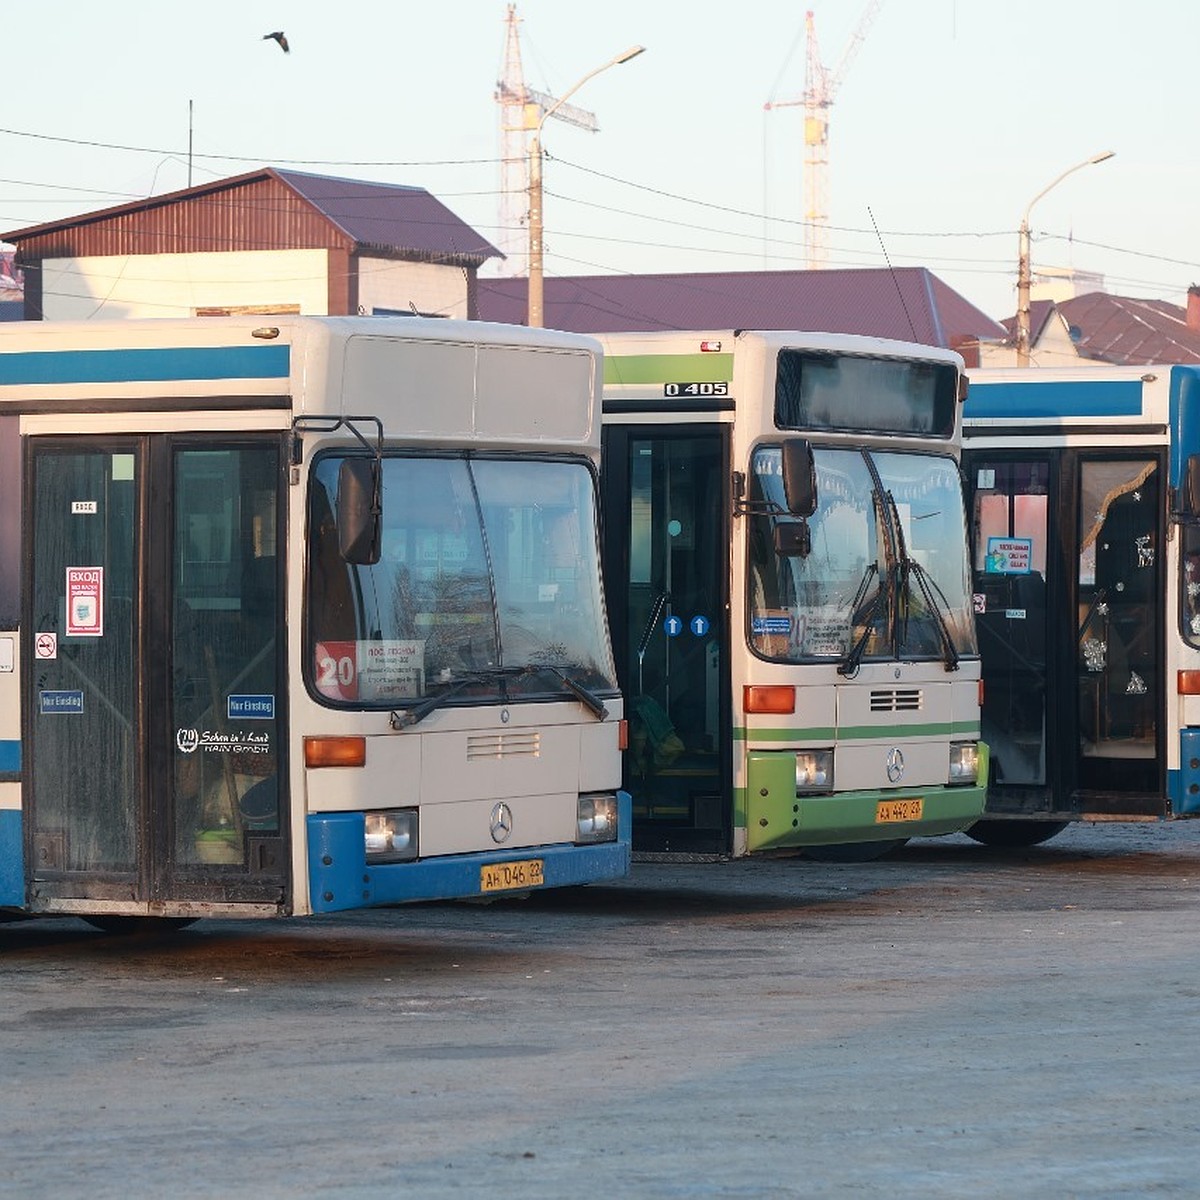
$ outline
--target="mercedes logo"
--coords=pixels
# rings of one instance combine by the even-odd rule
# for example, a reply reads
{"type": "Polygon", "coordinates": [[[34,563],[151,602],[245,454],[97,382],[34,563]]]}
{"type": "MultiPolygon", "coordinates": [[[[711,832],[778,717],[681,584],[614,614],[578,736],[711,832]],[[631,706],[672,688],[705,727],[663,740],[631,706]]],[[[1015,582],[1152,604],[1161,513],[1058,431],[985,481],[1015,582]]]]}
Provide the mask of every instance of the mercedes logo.
{"type": "Polygon", "coordinates": [[[513,812],[506,802],[497,802],[491,810],[490,828],[491,836],[495,843],[500,844],[506,841],[512,833],[513,825],[513,812]]]}
{"type": "Polygon", "coordinates": [[[893,784],[898,783],[904,775],[905,765],[903,754],[899,747],[893,747],[888,752],[886,760],[886,771],[888,780],[893,784]]]}

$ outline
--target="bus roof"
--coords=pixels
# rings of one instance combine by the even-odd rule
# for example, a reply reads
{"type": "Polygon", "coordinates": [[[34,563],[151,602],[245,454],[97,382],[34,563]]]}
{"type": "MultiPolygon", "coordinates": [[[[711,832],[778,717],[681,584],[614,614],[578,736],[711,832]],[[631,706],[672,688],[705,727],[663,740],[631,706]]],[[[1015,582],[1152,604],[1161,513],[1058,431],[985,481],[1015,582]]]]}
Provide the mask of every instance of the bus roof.
{"type": "Polygon", "coordinates": [[[624,389],[679,381],[682,377],[694,382],[732,382],[735,352],[739,349],[764,356],[785,349],[892,357],[916,358],[925,361],[954,363],[961,371],[964,362],[956,352],[937,347],[868,336],[811,331],[767,330],[713,330],[598,334],[605,356],[604,385],[624,389]]]}
{"type": "Polygon", "coordinates": [[[599,344],[584,335],[487,323],[423,318],[248,316],[90,322],[24,322],[0,327],[0,412],[72,413],[281,409],[297,416],[379,415],[387,438],[566,448],[591,447],[598,442],[599,344]]]}
{"type": "Polygon", "coordinates": [[[1073,368],[979,368],[968,371],[970,385],[964,409],[964,426],[979,431],[1034,424],[1042,426],[1111,425],[1118,428],[1133,423],[1153,422],[1164,426],[1168,419],[1168,394],[1174,372],[1191,369],[1166,366],[1094,366],[1073,368]]]}

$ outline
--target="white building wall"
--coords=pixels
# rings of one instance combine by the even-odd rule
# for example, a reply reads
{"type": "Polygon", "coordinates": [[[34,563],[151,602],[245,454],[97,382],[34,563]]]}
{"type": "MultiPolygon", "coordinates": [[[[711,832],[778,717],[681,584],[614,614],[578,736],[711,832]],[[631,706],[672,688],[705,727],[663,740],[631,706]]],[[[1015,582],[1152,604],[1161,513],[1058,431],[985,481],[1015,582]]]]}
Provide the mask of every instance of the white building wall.
{"type": "Polygon", "coordinates": [[[44,260],[43,267],[43,315],[48,320],[194,316],[198,309],[272,307],[307,315],[326,315],[328,307],[328,252],[322,248],[297,250],[114,256],[44,260]]]}
{"type": "Polygon", "coordinates": [[[467,272],[463,267],[362,257],[359,262],[358,302],[364,314],[369,315],[381,309],[408,313],[415,306],[420,313],[458,319],[468,319],[468,287],[467,272]]]}
{"type": "MultiPolygon", "coordinates": [[[[1106,364],[1081,357],[1062,316],[1056,311],[1045,324],[1040,336],[1030,349],[1030,366],[1035,367],[1075,367],[1102,366],[1106,364]]],[[[979,348],[979,367],[997,368],[1017,366],[1016,350],[1012,344],[995,342],[981,342],[979,348]]]]}
{"type": "Polygon", "coordinates": [[[1103,274],[1071,267],[1037,267],[1032,271],[1031,288],[1031,300],[1050,300],[1057,303],[1086,294],[1105,291],[1105,278],[1103,274]]]}

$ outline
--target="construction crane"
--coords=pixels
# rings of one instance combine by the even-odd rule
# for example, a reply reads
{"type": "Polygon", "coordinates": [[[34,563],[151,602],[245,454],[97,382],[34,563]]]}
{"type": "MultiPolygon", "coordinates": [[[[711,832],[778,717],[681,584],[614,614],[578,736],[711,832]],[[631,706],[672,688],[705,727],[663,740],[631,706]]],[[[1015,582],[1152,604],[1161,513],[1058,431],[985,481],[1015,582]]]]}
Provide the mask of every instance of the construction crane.
{"type": "Polygon", "coordinates": [[[800,97],[784,101],[769,100],[764,107],[767,112],[780,108],[804,106],[804,140],[805,256],[808,269],[823,269],[827,261],[829,141],[830,109],[849,69],[885,0],[869,0],[835,67],[832,71],[821,63],[813,11],[806,12],[806,65],[804,93],[800,97]]]}
{"type": "Polygon", "coordinates": [[[528,145],[530,136],[537,129],[543,115],[554,109],[551,117],[596,133],[600,128],[594,114],[571,104],[559,104],[553,96],[525,86],[523,74],[516,5],[507,5],[505,48],[501,76],[496,85],[495,98],[500,107],[500,204],[498,248],[507,256],[497,269],[501,275],[518,276],[528,274],[528,239],[527,228],[529,177],[528,145]]]}

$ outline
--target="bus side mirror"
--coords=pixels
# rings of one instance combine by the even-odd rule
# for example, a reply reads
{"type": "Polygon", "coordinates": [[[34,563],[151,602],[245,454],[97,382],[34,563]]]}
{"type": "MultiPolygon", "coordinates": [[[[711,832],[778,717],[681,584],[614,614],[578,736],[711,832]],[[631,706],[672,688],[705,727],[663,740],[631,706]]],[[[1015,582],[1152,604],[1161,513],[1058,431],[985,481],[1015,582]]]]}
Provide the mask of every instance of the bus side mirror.
{"type": "Polygon", "coordinates": [[[774,527],[774,551],[778,557],[794,557],[807,558],[811,553],[812,545],[811,532],[806,520],[802,518],[797,521],[777,521],[774,527]]]}
{"type": "Polygon", "coordinates": [[[1193,454],[1189,456],[1186,462],[1182,487],[1179,501],[1182,514],[1190,516],[1200,516],[1200,455],[1193,454]]]}
{"type": "Polygon", "coordinates": [[[380,465],[377,460],[360,457],[350,457],[342,460],[339,471],[337,509],[338,540],[341,557],[348,563],[371,566],[379,561],[381,554],[381,542],[380,465]]]}
{"type": "Polygon", "coordinates": [[[811,443],[806,439],[789,439],[782,444],[782,466],[784,495],[788,510],[793,516],[807,518],[815,512],[817,505],[817,488],[814,457],[811,443]]]}

